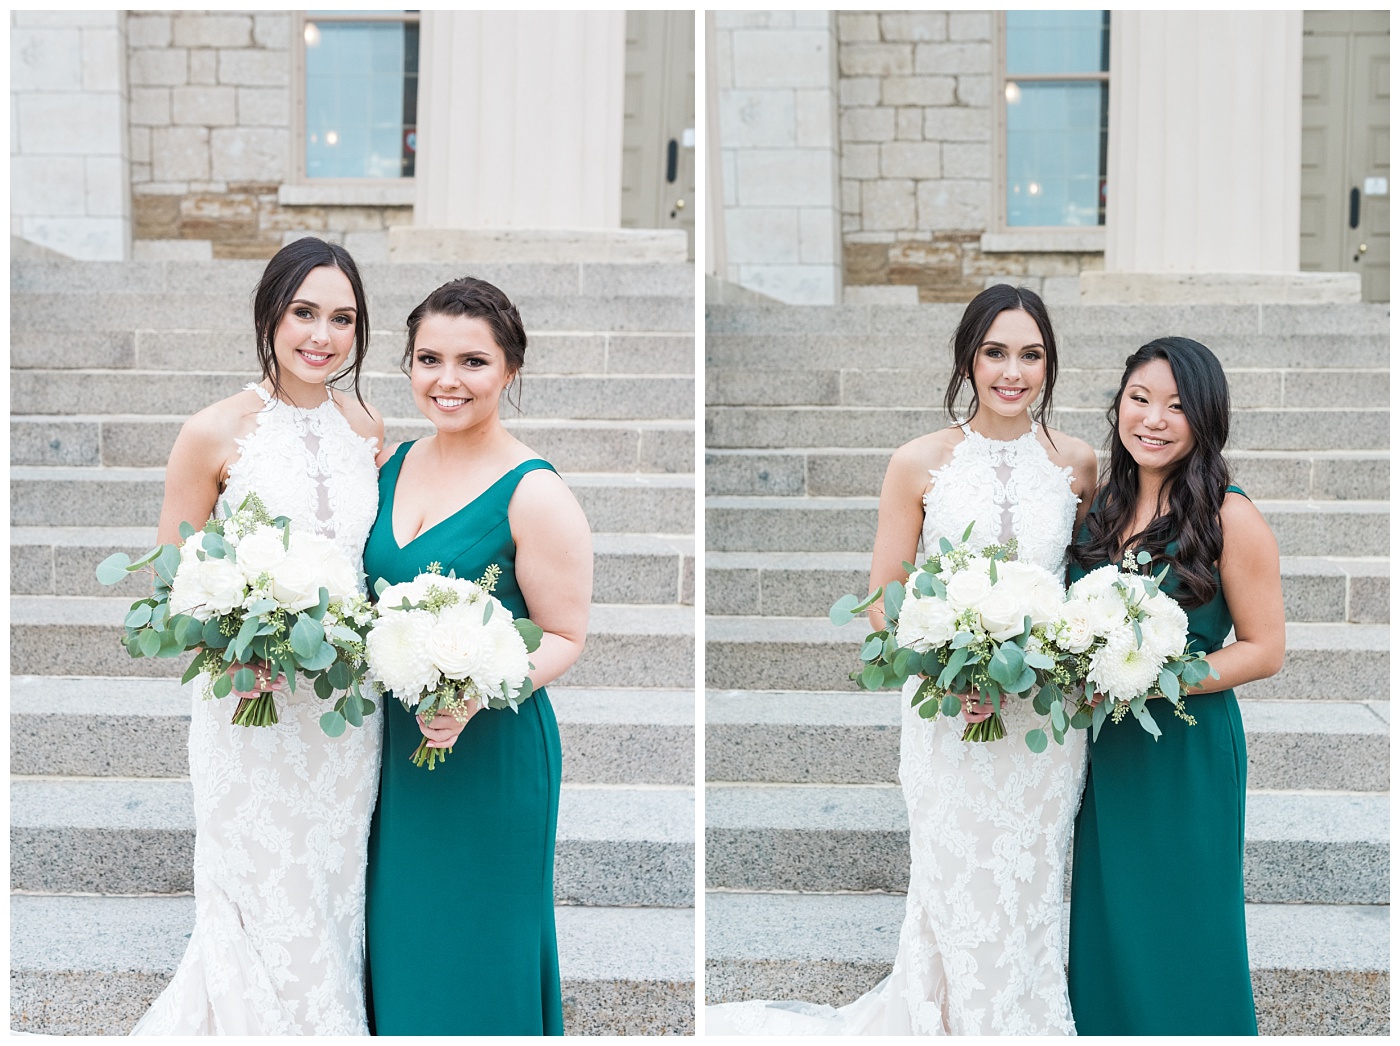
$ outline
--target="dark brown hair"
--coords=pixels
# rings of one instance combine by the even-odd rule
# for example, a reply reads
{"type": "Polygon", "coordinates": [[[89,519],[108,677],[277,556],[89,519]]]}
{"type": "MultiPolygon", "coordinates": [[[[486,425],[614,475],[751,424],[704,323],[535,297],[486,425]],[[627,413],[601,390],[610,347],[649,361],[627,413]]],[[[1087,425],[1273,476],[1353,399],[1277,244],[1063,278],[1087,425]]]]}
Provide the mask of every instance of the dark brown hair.
{"type": "Polygon", "coordinates": [[[944,398],[945,409],[952,420],[958,421],[957,402],[964,381],[971,388],[971,398],[964,420],[971,420],[980,405],[973,374],[976,355],[996,317],[1003,311],[1020,309],[1028,313],[1038,327],[1046,355],[1045,380],[1039,405],[1031,415],[1044,428],[1048,428],[1045,420],[1050,410],[1052,393],[1057,373],[1057,348],[1051,322],[1044,303],[1036,293],[1026,288],[998,284],[981,291],[967,306],[952,340],[953,370],[944,398]]]}
{"type": "Polygon", "coordinates": [[[524,366],[527,338],[524,327],[516,307],[498,287],[481,279],[465,276],[441,285],[411,311],[407,319],[408,337],[400,366],[404,373],[410,373],[416,337],[421,322],[429,315],[480,318],[490,327],[494,342],[503,353],[508,371],[512,373],[514,397],[508,400],[519,412],[520,408],[518,377],[524,366]]]}
{"type": "Polygon", "coordinates": [[[1219,361],[1206,346],[1185,337],[1163,337],[1148,343],[1127,358],[1120,387],[1107,413],[1110,426],[1107,463],[1094,510],[1087,517],[1088,541],[1071,547],[1071,555],[1083,568],[1117,560],[1129,545],[1173,566],[1181,587],[1176,597],[1184,607],[1199,607],[1212,600],[1219,586],[1215,570],[1224,545],[1219,513],[1230,481],[1223,450],[1229,438],[1230,404],[1228,383],[1219,361]],[[1118,429],[1121,399],[1133,374],[1145,363],[1165,359],[1172,371],[1183,413],[1193,438],[1193,449],[1174,465],[1164,484],[1154,519],[1142,532],[1127,535],[1136,511],[1139,488],[1138,465],[1122,442],[1118,429]],[[1179,544],[1175,556],[1167,556],[1165,547],[1174,540],[1179,544]]]}
{"type": "Polygon", "coordinates": [[[274,341],[276,330],[300,287],[312,270],[324,266],[335,267],[345,274],[352,289],[356,307],[354,353],[347,367],[327,380],[329,385],[348,374],[352,375],[352,387],[357,400],[366,405],[360,389],[360,376],[369,341],[369,316],[361,279],[356,264],[344,247],[312,237],[304,237],[280,249],[267,264],[254,294],[254,317],[257,359],[264,379],[272,380],[274,394],[280,393],[280,367],[276,359],[274,341]]]}

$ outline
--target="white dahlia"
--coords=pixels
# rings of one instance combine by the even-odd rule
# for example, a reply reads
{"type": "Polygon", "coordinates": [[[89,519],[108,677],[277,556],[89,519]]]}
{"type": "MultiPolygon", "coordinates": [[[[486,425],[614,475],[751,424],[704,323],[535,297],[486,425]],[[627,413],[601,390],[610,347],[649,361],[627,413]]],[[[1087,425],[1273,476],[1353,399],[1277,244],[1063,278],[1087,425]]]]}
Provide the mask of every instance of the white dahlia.
{"type": "Polygon", "coordinates": [[[1088,679],[1098,691],[1103,693],[1116,703],[1125,703],[1149,690],[1157,679],[1163,659],[1145,646],[1139,649],[1132,627],[1123,627],[1112,632],[1105,643],[1091,657],[1088,679]]]}
{"type": "Polygon", "coordinates": [[[442,675],[428,654],[434,624],[434,616],[424,611],[400,611],[386,610],[375,622],[366,639],[366,657],[371,674],[406,704],[416,702],[423,691],[436,687],[442,675]]]}

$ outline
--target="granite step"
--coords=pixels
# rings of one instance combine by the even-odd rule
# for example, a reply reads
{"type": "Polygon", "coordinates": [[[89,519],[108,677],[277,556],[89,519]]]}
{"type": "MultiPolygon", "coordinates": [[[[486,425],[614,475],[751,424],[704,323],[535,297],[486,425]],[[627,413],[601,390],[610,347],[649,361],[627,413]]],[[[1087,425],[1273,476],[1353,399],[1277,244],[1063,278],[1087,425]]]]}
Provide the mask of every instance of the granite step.
{"type": "MultiPolygon", "coordinates": [[[[467,267],[473,276],[497,285],[513,297],[575,297],[694,296],[694,267],[687,263],[569,263],[449,262],[433,263],[371,262],[358,265],[365,291],[373,305],[377,296],[425,296],[433,289],[462,275],[467,267]]],[[[264,260],[172,261],[136,261],[108,262],[65,260],[38,261],[18,260],[10,266],[10,292],[71,293],[77,279],[94,293],[146,295],[156,293],[241,294],[250,298],[267,264],[264,260]]]]}
{"type": "MultiPolygon", "coordinates": [[[[760,497],[714,496],[706,498],[706,547],[713,552],[869,552],[874,542],[878,510],[878,497],[760,497]]],[[[1308,501],[1256,499],[1255,503],[1273,531],[1283,557],[1388,557],[1390,508],[1389,501],[1308,501]]],[[[12,508],[12,515],[18,517],[20,509],[12,508]]],[[[25,470],[13,469],[12,477],[25,470]]]]}
{"type": "MultiPolygon", "coordinates": [[[[11,329],[57,332],[101,330],[189,330],[192,316],[197,318],[197,331],[250,331],[252,326],[251,298],[254,287],[250,284],[243,293],[218,293],[203,287],[153,293],[149,290],[123,293],[102,291],[20,291],[11,293],[11,329]]],[[[670,294],[601,296],[511,295],[528,330],[602,332],[620,331],[673,332],[693,330],[696,305],[692,297],[670,294]]],[[[380,329],[395,329],[435,286],[427,285],[410,293],[371,293],[367,304],[372,325],[380,329]]]]}
{"type": "MultiPolygon", "coordinates": [[[[11,673],[18,675],[63,675],[179,678],[183,674],[189,655],[167,659],[130,659],[121,643],[121,622],[130,602],[121,598],[17,596],[10,599],[11,673]]],[[[583,687],[689,687],[694,685],[695,614],[691,607],[675,605],[643,605],[593,604],[590,610],[589,635],[581,658],[555,685],[583,687]]]]}
{"type": "MultiPolygon", "coordinates": [[[[526,418],[510,416],[503,419],[507,430],[563,472],[693,472],[695,427],[690,420],[650,419],[631,420],[526,418]]],[[[68,415],[11,415],[10,462],[12,466],[164,467],[178,432],[186,419],[184,415],[72,414],[68,415]]],[[[386,439],[390,444],[430,436],[434,428],[421,416],[385,419],[386,439]]]]}
{"type": "MultiPolygon", "coordinates": [[[[151,575],[145,572],[133,573],[113,587],[97,582],[94,570],[106,557],[121,551],[135,558],[154,546],[157,532],[151,527],[102,528],[13,527],[10,533],[10,592],[17,595],[108,596],[140,599],[150,593],[151,575]]],[[[693,591],[694,541],[689,535],[665,536],[599,533],[593,535],[594,561],[593,599],[600,603],[690,603],[693,591]]]]}
{"type": "MultiPolygon", "coordinates": [[[[852,496],[877,497],[894,448],[780,448],[772,449],[707,449],[704,486],[708,495],[845,497],[852,496]]],[[[1234,481],[1253,498],[1268,500],[1323,500],[1350,499],[1382,501],[1389,500],[1390,451],[1230,451],[1226,453],[1234,481]]]]}
{"type": "MultiPolygon", "coordinates": [[[[1059,352],[1066,365],[1111,369],[1121,367],[1126,356],[1153,337],[1166,332],[1202,340],[1228,367],[1326,366],[1388,366],[1389,305],[1355,304],[1129,305],[1057,305],[1050,310],[1059,352]]],[[[707,367],[771,369],[842,368],[856,358],[872,368],[925,368],[942,363],[964,308],[961,304],[894,306],[889,305],[791,306],[776,304],[724,304],[705,307],[707,367]]]]}
{"type": "MultiPolygon", "coordinates": [[[[705,875],[709,887],[750,891],[904,891],[909,873],[908,813],[898,785],[711,785],[705,790],[705,875]]],[[[1389,896],[1389,795],[1250,792],[1246,804],[1244,876],[1247,901],[1268,903],[1385,904],[1389,896]]]]}
{"type": "MultiPolygon", "coordinates": [[[[23,466],[10,468],[11,525],[50,527],[114,527],[147,526],[158,519],[164,491],[164,468],[65,468],[45,466],[23,466]]],[[[581,505],[593,530],[602,533],[692,534],[695,530],[694,479],[693,474],[580,472],[562,474],[581,505]]]]}
{"type": "MultiPolygon", "coordinates": [[[[14,369],[76,369],[170,371],[222,371],[259,373],[250,306],[243,321],[229,329],[190,328],[197,320],[187,318],[174,328],[155,328],[139,323],[131,328],[111,330],[72,330],[63,333],[62,351],[56,354],[53,331],[12,327],[10,365],[14,369]]],[[[693,374],[695,370],[695,341],[692,322],[674,331],[542,330],[526,315],[526,374],[693,374]]],[[[371,310],[372,325],[364,367],[367,372],[398,372],[407,343],[402,313],[392,315],[371,310]]]]}
{"type": "MultiPolygon", "coordinates": [[[[838,369],[799,367],[788,369],[760,369],[751,365],[731,368],[709,367],[706,371],[706,403],[712,406],[873,406],[919,408],[940,400],[951,375],[951,357],[946,356],[937,361],[928,360],[913,368],[878,368],[846,365],[838,369]]],[[[1225,369],[1232,409],[1269,407],[1300,408],[1388,407],[1389,370],[1379,367],[1271,366],[1225,369]]],[[[1116,395],[1122,376],[1121,365],[1111,368],[1087,368],[1069,365],[1074,358],[1063,348],[1052,396],[1054,406],[1107,409],[1116,395]]]]}
{"type": "MultiPolygon", "coordinates": [[[[195,916],[192,897],[117,898],[113,897],[12,896],[10,905],[11,1029],[27,1033],[125,1035],[167,984],[185,950],[195,916]]],[[[694,912],[689,909],[560,906],[556,913],[566,1033],[575,1035],[694,1034],[694,912]]]]}
{"type": "MultiPolygon", "coordinates": [[[[706,409],[707,445],[713,448],[851,447],[858,448],[897,446],[948,424],[946,414],[941,407],[906,408],[894,406],[720,406],[706,409]]],[[[1383,405],[1373,408],[1308,409],[1263,407],[1231,410],[1230,447],[1243,450],[1372,450],[1389,449],[1389,410],[1383,405]]],[[[1050,419],[1052,426],[1097,446],[1103,443],[1109,432],[1103,408],[1057,405],[1050,419]]],[[[23,400],[15,398],[14,409],[23,411],[23,400]]]]}
{"type": "MultiPolygon", "coordinates": [[[[733,893],[716,891],[706,894],[706,1001],[711,1004],[754,998],[800,998],[836,1006],[849,1003],[890,973],[906,904],[903,895],[852,895],[733,893]]],[[[1246,930],[1260,1034],[1270,1035],[1389,1034],[1389,909],[1384,905],[1246,904],[1246,930]]]]}
{"type": "MultiPolygon", "coordinates": [[[[863,635],[855,623],[838,630],[825,618],[708,616],[705,624],[707,687],[730,690],[856,690],[847,675],[858,663],[858,646],[863,635]]],[[[1242,698],[1297,700],[1363,699],[1377,702],[1389,700],[1389,625],[1344,623],[1290,624],[1286,626],[1286,654],[1283,669],[1274,677],[1245,684],[1235,691],[1242,698]]]]}
{"type": "MultiPolygon", "coordinates": [[[[10,779],[10,889],[41,893],[165,894],[190,892],[193,888],[195,820],[190,782],[177,780],[10,779]]],[[[603,906],[690,907],[694,904],[694,802],[692,789],[686,787],[567,785],[561,791],[555,861],[555,903],[603,906]]]]}
{"type": "MultiPolygon", "coordinates": [[[[10,681],[10,773],[29,776],[153,778],[184,778],[188,776],[187,742],[192,694],[175,679],[103,677],[11,676],[10,681]]],[[[694,701],[692,689],[582,688],[554,685],[547,690],[559,725],[564,783],[694,785],[694,701]]]]}
{"type": "MultiPolygon", "coordinates": [[[[901,696],[892,692],[871,693],[713,690],[705,695],[706,777],[707,781],[788,784],[895,784],[898,780],[901,696]]],[[[1240,700],[1239,706],[1247,737],[1248,786],[1258,790],[1335,790],[1388,793],[1390,780],[1389,702],[1355,700],[1305,701],[1240,700]]]]}
{"type": "MultiPolygon", "coordinates": [[[[258,377],[257,371],[230,372],[221,367],[217,372],[108,370],[11,370],[10,402],[12,414],[68,416],[77,409],[85,415],[130,415],[187,416],[233,394],[258,377]]],[[[694,378],[690,375],[629,374],[625,375],[551,374],[530,373],[521,375],[519,405],[524,415],[531,418],[616,420],[690,418],[694,411],[694,378]]],[[[418,412],[407,375],[397,371],[361,373],[360,393],[385,417],[412,419],[418,412]]],[[[516,410],[502,397],[502,413],[513,416],[516,410]]]]}
{"type": "MultiPolygon", "coordinates": [[[[804,616],[828,607],[840,594],[867,591],[871,555],[859,552],[710,552],[706,558],[706,612],[719,615],[804,616]]],[[[1389,620],[1389,559],[1374,558],[1283,557],[1282,576],[1286,619],[1297,622],[1350,621],[1360,623],[1383,623],[1389,620]]]]}

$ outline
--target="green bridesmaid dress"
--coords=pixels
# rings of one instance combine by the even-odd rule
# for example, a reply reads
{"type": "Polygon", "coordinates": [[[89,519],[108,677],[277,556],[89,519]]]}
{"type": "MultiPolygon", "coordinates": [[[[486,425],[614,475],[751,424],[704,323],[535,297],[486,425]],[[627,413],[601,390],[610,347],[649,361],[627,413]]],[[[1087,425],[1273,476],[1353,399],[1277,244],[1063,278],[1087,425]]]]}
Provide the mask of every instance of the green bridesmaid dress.
{"type": "MultiPolygon", "coordinates": [[[[431,771],[414,765],[410,757],[422,737],[414,717],[388,694],[382,700],[385,728],[380,792],[369,841],[366,912],[366,985],[371,1033],[378,1035],[563,1035],[563,1023],[553,904],[553,864],[561,776],[558,728],[546,690],[538,689],[518,709],[483,710],[469,721],[446,760],[431,771]]],[[[391,528],[396,484],[409,444],[404,444],[380,470],[380,509],[364,551],[367,581],[407,582],[437,561],[443,573],[476,581],[492,563],[502,568],[494,594],[515,616],[529,615],[514,574],[515,550],[507,510],[518,481],[529,471],[553,468],[540,458],[516,466],[458,512],[399,547],[391,528]]]]}
{"type": "MultiPolygon", "coordinates": [[[[1156,741],[1130,716],[1118,724],[1106,721],[1097,740],[1091,742],[1085,791],[1074,834],[1068,976],[1071,1006],[1077,1032],[1082,1035],[1256,1035],[1257,1029],[1246,941],[1243,869],[1247,761],[1244,730],[1233,690],[1187,697],[1183,707],[1198,722],[1193,726],[1174,715],[1167,700],[1152,701],[1150,710],[1163,735],[1156,741]]],[[[1221,588],[1209,603],[1188,611],[1190,649],[1207,653],[1220,649],[1233,624],[1221,588]]],[[[1171,596],[1180,588],[1176,575],[1169,572],[1161,587],[1171,596]]],[[[1087,573],[1072,564],[1071,582],[1087,573]]]]}

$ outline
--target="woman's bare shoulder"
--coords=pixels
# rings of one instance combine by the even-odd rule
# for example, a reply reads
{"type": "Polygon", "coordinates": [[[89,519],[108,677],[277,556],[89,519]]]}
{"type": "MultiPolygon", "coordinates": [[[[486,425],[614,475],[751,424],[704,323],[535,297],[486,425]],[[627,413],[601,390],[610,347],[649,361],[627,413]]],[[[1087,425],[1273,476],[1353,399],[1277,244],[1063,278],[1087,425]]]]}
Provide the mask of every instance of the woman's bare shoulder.
{"type": "Polygon", "coordinates": [[[353,392],[335,389],[330,392],[336,405],[354,431],[364,439],[378,439],[382,445],[384,441],[384,425],[382,416],[372,405],[360,401],[353,392]]]}
{"type": "Polygon", "coordinates": [[[904,471],[919,471],[925,475],[940,468],[950,460],[954,450],[964,439],[962,432],[954,425],[918,437],[897,448],[891,458],[890,469],[904,471]]]}
{"type": "Polygon", "coordinates": [[[192,415],[182,426],[181,438],[191,438],[203,444],[224,439],[231,440],[241,437],[255,422],[256,415],[265,407],[261,398],[250,389],[245,389],[233,395],[210,405],[192,415]]]}
{"type": "Polygon", "coordinates": [[[1091,476],[1097,469],[1097,459],[1094,449],[1084,440],[1064,432],[1047,428],[1042,429],[1042,443],[1051,461],[1059,467],[1071,467],[1078,471],[1087,469],[1091,476]]]}

